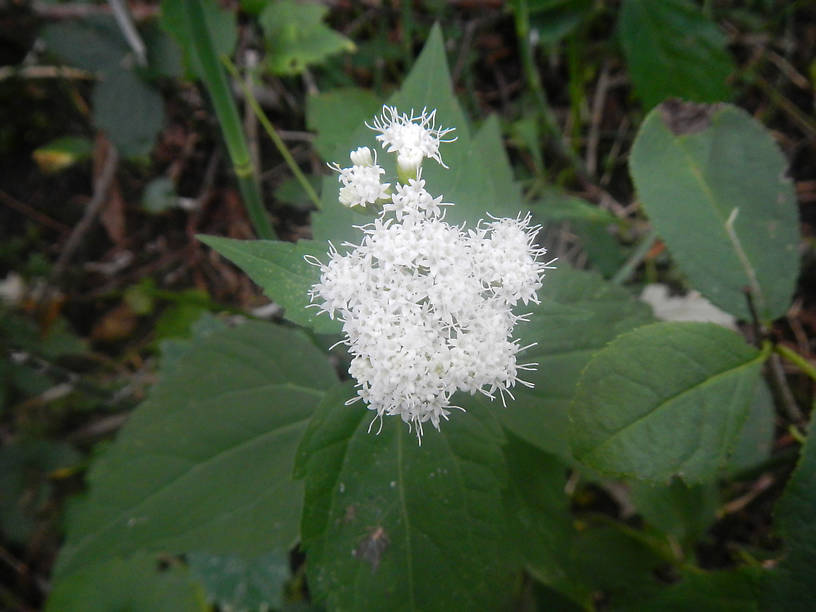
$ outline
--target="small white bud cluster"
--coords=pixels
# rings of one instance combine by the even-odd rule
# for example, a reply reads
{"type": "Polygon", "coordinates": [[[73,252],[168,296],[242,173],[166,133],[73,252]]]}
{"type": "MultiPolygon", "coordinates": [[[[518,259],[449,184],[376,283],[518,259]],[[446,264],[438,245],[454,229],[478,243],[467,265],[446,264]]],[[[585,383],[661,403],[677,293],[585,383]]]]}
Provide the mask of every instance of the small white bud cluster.
{"type": "MultiPolygon", "coordinates": [[[[308,258],[322,273],[310,292],[313,305],[342,321],[346,344],[353,359],[348,373],[357,381],[357,395],[349,403],[362,399],[379,416],[398,415],[415,430],[421,443],[424,422],[430,421],[436,429],[449,413],[451,396],[457,391],[504,397],[516,383],[533,386],[518,377],[519,371],[535,369],[536,363],[518,364],[515,356],[525,348],[511,338],[516,323],[527,319],[511,312],[516,303],[538,302],[536,293],[548,264],[540,260],[546,251],[534,245],[539,226],[532,226],[530,215],[481,222],[470,231],[444,222],[442,195],[434,198],[425,188],[419,163],[415,169],[415,177],[396,185],[393,193],[375,190],[356,168],[377,168],[367,147],[352,152],[353,169],[339,169],[343,188],[358,194],[378,194],[376,199],[385,201],[376,220],[359,228],[365,233],[360,245],[343,243],[347,251],[341,254],[332,244],[327,264],[308,258]],[[356,183],[365,180],[364,188],[356,183]]],[[[409,158],[417,153],[442,163],[438,152],[440,137],[452,130],[433,129],[434,112],[417,117],[398,114],[395,108],[386,107],[371,127],[382,134],[378,138],[387,150],[409,158]]]]}

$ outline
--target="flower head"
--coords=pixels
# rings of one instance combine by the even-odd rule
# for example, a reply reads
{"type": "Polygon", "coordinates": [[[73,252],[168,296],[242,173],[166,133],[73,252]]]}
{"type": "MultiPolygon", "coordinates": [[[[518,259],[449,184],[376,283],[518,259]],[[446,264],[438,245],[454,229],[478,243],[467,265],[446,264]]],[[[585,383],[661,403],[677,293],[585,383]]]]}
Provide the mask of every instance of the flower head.
{"type": "Polygon", "coordinates": [[[348,168],[341,168],[337,163],[328,166],[339,173],[338,179],[342,186],[339,193],[339,202],[347,207],[364,206],[375,203],[388,197],[389,183],[382,183],[379,178],[384,174],[385,170],[376,164],[376,157],[372,158],[372,152],[366,147],[361,147],[349,153],[353,166],[348,168]]]}
{"type": "MultiPolygon", "coordinates": [[[[314,306],[343,322],[345,342],[352,357],[349,373],[357,382],[357,395],[348,402],[363,400],[382,422],[383,416],[398,415],[415,430],[420,442],[425,422],[437,428],[456,406],[450,402],[456,391],[512,398],[512,388],[517,384],[533,386],[519,377],[522,371],[536,368],[534,363],[519,364],[516,357],[525,347],[512,338],[515,324],[526,319],[511,312],[516,303],[538,302],[536,294],[549,263],[541,260],[546,251],[534,244],[539,227],[531,225],[530,215],[481,222],[471,231],[444,222],[442,195],[433,197],[419,173],[376,199],[385,199],[381,212],[370,224],[361,227],[363,234],[360,244],[344,244],[345,253],[331,247],[327,264],[313,258],[309,261],[320,268],[320,279],[310,291],[314,306]]],[[[391,117],[391,127],[384,126],[382,117],[374,121],[384,142],[397,149],[400,129],[407,128],[406,135],[433,123],[435,111],[413,118],[385,106],[383,116],[391,117]]],[[[377,168],[368,149],[362,148],[352,152],[353,169],[338,170],[344,183],[344,172],[352,170],[343,188],[356,184],[358,168],[377,168]]],[[[438,162],[438,138],[449,130],[436,133],[436,145],[427,149],[438,162]]]]}
{"type": "Polygon", "coordinates": [[[456,128],[435,128],[435,110],[428,112],[424,107],[421,114],[416,116],[412,108],[410,115],[404,113],[400,114],[396,108],[384,105],[381,114],[374,119],[371,125],[365,124],[371,129],[379,133],[376,138],[388,152],[396,152],[398,169],[407,178],[416,176],[424,158],[431,158],[447,169],[439,153],[439,145],[443,142],[453,142],[455,138],[443,138],[456,128]]]}

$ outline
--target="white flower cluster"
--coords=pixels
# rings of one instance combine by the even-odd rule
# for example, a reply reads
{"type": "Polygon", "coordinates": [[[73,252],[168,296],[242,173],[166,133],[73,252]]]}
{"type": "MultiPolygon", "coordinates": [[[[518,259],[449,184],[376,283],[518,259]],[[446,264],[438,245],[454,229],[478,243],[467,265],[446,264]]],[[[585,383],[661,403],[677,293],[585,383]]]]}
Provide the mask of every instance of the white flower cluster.
{"type": "MultiPolygon", "coordinates": [[[[523,348],[511,336],[516,323],[526,319],[511,312],[516,303],[538,302],[536,294],[549,263],[540,261],[546,250],[534,245],[539,226],[531,226],[530,215],[482,221],[470,231],[444,222],[442,195],[435,198],[427,191],[418,165],[415,178],[396,184],[393,192],[373,188],[370,175],[338,168],[345,193],[374,195],[383,205],[376,220],[360,228],[365,233],[360,245],[344,243],[345,254],[331,246],[327,265],[312,257],[307,260],[321,269],[320,281],[310,290],[313,305],[342,321],[346,344],[353,359],[348,373],[357,381],[357,396],[348,403],[363,399],[378,416],[397,415],[414,428],[421,443],[424,422],[430,421],[436,429],[449,413],[451,396],[457,391],[504,397],[516,383],[533,386],[518,377],[520,371],[534,369],[537,364],[517,364],[517,355],[523,348]]],[[[399,115],[395,109],[387,107],[371,128],[381,132],[383,146],[399,155],[413,155],[420,149],[423,156],[439,161],[439,137],[451,130],[433,130],[433,113],[416,116],[399,115]]],[[[368,149],[352,152],[354,167],[377,168],[368,149]]]]}

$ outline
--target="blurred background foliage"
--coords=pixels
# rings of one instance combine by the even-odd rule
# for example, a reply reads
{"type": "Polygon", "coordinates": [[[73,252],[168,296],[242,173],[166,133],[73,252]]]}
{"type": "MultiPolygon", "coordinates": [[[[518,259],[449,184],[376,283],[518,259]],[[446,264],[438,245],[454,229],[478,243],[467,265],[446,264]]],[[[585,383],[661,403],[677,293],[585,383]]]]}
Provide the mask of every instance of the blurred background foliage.
{"type": "MultiPolygon", "coordinates": [[[[554,0],[368,1],[214,0],[199,3],[216,54],[229,56],[238,72],[225,78],[235,101],[220,109],[205,54],[189,30],[183,0],[83,2],[5,0],[0,5],[0,379],[0,609],[38,609],[45,601],[66,507],[84,490],[83,474],[155,382],[158,359],[171,360],[205,313],[279,320],[280,313],[244,275],[193,238],[199,232],[244,239],[260,233],[258,214],[283,241],[311,237],[312,191],[327,172],[322,159],[340,159],[336,146],[400,84],[435,22],[442,25],[455,90],[472,122],[479,124],[495,113],[525,200],[545,227],[543,240],[554,256],[612,279],[630,279],[633,292],[658,281],[681,293],[688,284],[651,231],[635,197],[625,161],[636,131],[651,108],[670,96],[700,102],[732,101],[768,127],[788,159],[801,211],[803,268],[794,306],[772,332],[812,356],[816,317],[813,275],[813,228],[816,197],[816,6],[807,0],[554,0]],[[281,144],[268,139],[242,87],[250,88],[274,126],[281,144]],[[242,201],[255,197],[265,211],[247,213],[242,201]]],[[[769,481],[751,473],[718,497],[707,490],[694,491],[694,511],[705,508],[708,520],[683,521],[654,506],[652,516],[633,515],[630,502],[649,509],[649,489],[618,490],[586,484],[570,492],[574,514],[593,512],[676,534],[677,546],[694,546],[703,568],[728,568],[736,549],[763,559],[779,545],[770,527],[770,512],[796,456],[795,435],[780,424],[766,436],[777,465],[769,481]]],[[[239,559],[191,557],[184,572],[173,558],[158,575],[147,558],[109,567],[99,610],[122,604],[159,609],[142,586],[149,579],[170,609],[199,609],[207,600],[232,609],[307,605],[301,559],[297,552],[243,568],[239,559]]],[[[793,375],[787,390],[796,406],[812,404],[811,382],[793,375]]],[[[633,537],[623,546],[648,573],[656,563],[633,537]]],[[[520,605],[533,608],[546,588],[531,582],[520,605]]],[[[610,590],[626,587],[616,576],[605,576],[610,590]]],[[[592,537],[628,538],[612,529],[592,537]]],[[[598,560],[597,572],[615,571],[598,560]]]]}

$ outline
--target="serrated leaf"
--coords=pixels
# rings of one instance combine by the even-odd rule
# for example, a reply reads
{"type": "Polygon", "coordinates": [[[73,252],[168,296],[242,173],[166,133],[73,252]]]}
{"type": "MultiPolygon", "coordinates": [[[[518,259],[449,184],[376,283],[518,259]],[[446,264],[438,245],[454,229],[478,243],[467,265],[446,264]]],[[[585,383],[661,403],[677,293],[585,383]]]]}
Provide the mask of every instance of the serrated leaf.
{"type": "Polygon", "coordinates": [[[686,0],[624,0],[619,19],[619,34],[635,90],[648,109],[673,96],[700,102],[711,102],[725,100],[731,95],[727,79],[734,70],[733,61],[726,48],[726,40],[715,24],[706,18],[697,6],[686,0]]]}
{"type": "Polygon", "coordinates": [[[766,354],[750,346],[737,334],[714,324],[700,323],[658,323],[642,327],[619,337],[592,358],[583,373],[570,412],[570,442],[575,457],[587,465],[604,473],[632,477],[654,482],[666,482],[675,475],[690,483],[714,480],[730,454],[748,411],[766,354]]]}
{"type": "Polygon", "coordinates": [[[761,593],[762,610],[782,609],[794,612],[811,610],[813,601],[813,571],[816,566],[816,523],[813,519],[813,511],[816,506],[816,443],[814,436],[816,419],[812,418],[807,439],[800,452],[800,459],[775,509],[774,518],[776,528],[785,543],[785,556],[779,565],[764,576],[761,593]]]}
{"type": "Polygon", "coordinates": [[[277,74],[290,75],[301,73],[307,65],[320,62],[330,55],[344,51],[355,51],[355,45],[351,40],[330,28],[322,22],[329,9],[321,4],[297,2],[293,0],[279,0],[266,6],[259,16],[259,22],[263,30],[268,54],[266,58],[266,62],[271,71],[277,74]]]}
{"type": "Polygon", "coordinates": [[[133,157],[144,157],[149,154],[164,121],[164,108],[162,98],[158,91],[144,81],[131,70],[122,69],[108,74],[105,79],[95,87],[93,95],[93,119],[96,126],[106,133],[124,156],[133,157]]]}
{"type": "Polygon", "coordinates": [[[47,602],[46,612],[108,612],[112,610],[124,610],[162,612],[205,612],[209,609],[200,586],[194,582],[187,571],[177,566],[172,566],[164,570],[159,570],[159,563],[155,556],[140,554],[124,560],[116,559],[93,564],[70,576],[57,580],[47,602]]]}
{"type": "Polygon", "coordinates": [[[313,409],[336,379],[324,356],[299,333],[266,323],[250,322],[237,328],[221,329],[193,338],[189,350],[177,353],[170,369],[153,389],[148,400],[135,410],[111,449],[95,463],[89,474],[90,494],[70,512],[66,542],[60,554],[55,573],[63,577],[91,563],[139,551],[165,551],[173,553],[204,549],[214,553],[257,555],[276,548],[287,548],[297,539],[302,487],[290,479],[293,453],[313,409]]]}
{"type": "MultiPolygon", "coordinates": [[[[179,2],[175,0],[161,0],[160,24],[163,29],[172,35],[181,48],[188,71],[191,75],[202,76],[202,67],[193,43],[193,37],[198,34],[193,32],[188,22],[185,2],[179,2]]],[[[238,34],[235,15],[233,11],[222,9],[215,0],[189,0],[199,2],[202,6],[208,31],[211,35],[214,48],[217,55],[230,57],[235,49],[238,34]]]]}
{"type": "Polygon", "coordinates": [[[541,303],[524,309],[531,314],[529,323],[520,323],[516,328],[523,345],[536,342],[536,346],[520,354],[519,363],[534,362],[539,364],[536,372],[525,372],[522,378],[535,383],[535,389],[513,391],[517,399],[496,413],[505,426],[526,441],[569,462],[573,461],[568,442],[568,409],[581,373],[593,354],[618,335],[652,321],[648,307],[634,299],[626,290],[603,280],[598,274],[571,269],[565,264],[547,273],[539,293],[541,303]]]}
{"type": "Polygon", "coordinates": [[[345,406],[344,401],[355,393],[349,383],[330,393],[316,413],[298,451],[297,473],[305,479],[306,493],[301,531],[307,554],[311,593],[334,609],[365,610],[444,610],[495,609],[507,594],[519,561],[506,544],[507,535],[500,492],[507,478],[501,448],[501,432],[479,401],[461,403],[470,412],[456,415],[438,431],[427,431],[419,447],[415,436],[399,418],[385,416],[381,433],[367,431],[373,414],[360,404],[345,406]]]}
{"type": "Polygon", "coordinates": [[[684,104],[674,101],[652,111],[639,130],[630,158],[630,170],[642,205],[690,283],[713,303],[742,319],[751,319],[743,289],[751,288],[760,318],[771,320],[783,315],[789,306],[799,272],[798,241],[798,214],[792,182],[785,175],[787,163],[765,128],[743,111],[731,105],[704,106],[684,104]],[[728,234],[726,223],[736,208],[737,214],[732,226],[736,241],[728,234]]]}
{"type": "Polygon", "coordinates": [[[326,262],[328,246],[314,241],[302,240],[296,243],[263,240],[243,241],[212,236],[199,236],[200,240],[240,267],[255,282],[263,289],[265,294],[285,308],[285,317],[293,322],[313,329],[319,333],[336,333],[340,331],[340,321],[332,320],[327,314],[317,315],[317,309],[305,308],[309,303],[308,293],[313,284],[319,281],[320,270],[303,259],[304,255],[311,255],[326,262]]]}

